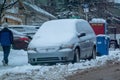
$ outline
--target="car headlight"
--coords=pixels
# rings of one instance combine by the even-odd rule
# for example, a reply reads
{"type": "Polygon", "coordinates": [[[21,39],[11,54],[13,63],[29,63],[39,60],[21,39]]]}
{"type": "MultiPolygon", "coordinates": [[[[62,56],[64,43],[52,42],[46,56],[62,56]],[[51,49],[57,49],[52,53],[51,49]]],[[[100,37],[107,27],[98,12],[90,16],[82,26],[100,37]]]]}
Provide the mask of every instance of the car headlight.
{"type": "Polygon", "coordinates": [[[64,49],[68,48],[73,49],[74,45],[75,44],[62,44],[60,47],[60,49],[64,49]]]}
{"type": "Polygon", "coordinates": [[[36,48],[28,48],[27,51],[29,53],[36,53],[36,48]]]}

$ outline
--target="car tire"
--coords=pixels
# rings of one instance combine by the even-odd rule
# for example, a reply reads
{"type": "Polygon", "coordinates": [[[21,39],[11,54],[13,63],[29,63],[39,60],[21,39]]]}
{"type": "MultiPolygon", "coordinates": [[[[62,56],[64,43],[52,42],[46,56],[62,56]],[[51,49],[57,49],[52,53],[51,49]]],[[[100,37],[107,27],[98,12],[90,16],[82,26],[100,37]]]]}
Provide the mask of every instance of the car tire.
{"type": "Polygon", "coordinates": [[[73,63],[78,62],[80,62],[80,51],[77,47],[74,51],[74,58],[73,63]]]}
{"type": "Polygon", "coordinates": [[[92,59],[96,59],[97,54],[96,49],[97,48],[93,48],[92,53],[92,59]]]}
{"type": "Polygon", "coordinates": [[[92,56],[91,59],[96,59],[97,54],[96,49],[97,48],[93,48],[92,52],[92,56]]]}
{"type": "Polygon", "coordinates": [[[96,49],[97,48],[93,48],[92,51],[92,55],[88,58],[89,59],[87,60],[96,59],[97,54],[96,49]]]}

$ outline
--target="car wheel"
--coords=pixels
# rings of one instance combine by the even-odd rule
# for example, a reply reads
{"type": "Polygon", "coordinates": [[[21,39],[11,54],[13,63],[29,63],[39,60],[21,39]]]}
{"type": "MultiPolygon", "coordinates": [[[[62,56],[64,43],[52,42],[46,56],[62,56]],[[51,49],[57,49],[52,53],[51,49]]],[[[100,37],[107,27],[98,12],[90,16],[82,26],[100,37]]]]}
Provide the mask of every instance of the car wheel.
{"type": "Polygon", "coordinates": [[[74,52],[74,58],[73,62],[75,63],[76,62],[80,62],[80,52],[78,48],[76,48],[74,52]]]}
{"type": "Polygon", "coordinates": [[[95,48],[93,48],[92,53],[92,54],[88,59],[88,60],[95,59],[96,59],[96,57],[97,53],[95,48]]]}
{"type": "Polygon", "coordinates": [[[97,53],[95,48],[93,48],[92,53],[92,59],[96,59],[96,57],[97,53]]]}

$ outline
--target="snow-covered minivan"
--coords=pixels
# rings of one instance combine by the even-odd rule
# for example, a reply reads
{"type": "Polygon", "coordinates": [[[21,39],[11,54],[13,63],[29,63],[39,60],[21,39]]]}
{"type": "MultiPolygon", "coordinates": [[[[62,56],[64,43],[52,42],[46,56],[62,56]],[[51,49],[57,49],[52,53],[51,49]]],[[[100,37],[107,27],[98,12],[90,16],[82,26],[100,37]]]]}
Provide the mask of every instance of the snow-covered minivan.
{"type": "Polygon", "coordinates": [[[68,62],[78,62],[81,60],[79,59],[95,58],[96,56],[96,48],[95,46],[96,38],[95,34],[93,30],[87,21],[86,21],[82,19],[60,19],[56,20],[53,20],[45,22],[41,27],[36,33],[33,37],[33,38],[30,43],[28,47],[28,52],[27,50],[28,56],[28,62],[33,65],[35,64],[48,63],[68,62]]]}

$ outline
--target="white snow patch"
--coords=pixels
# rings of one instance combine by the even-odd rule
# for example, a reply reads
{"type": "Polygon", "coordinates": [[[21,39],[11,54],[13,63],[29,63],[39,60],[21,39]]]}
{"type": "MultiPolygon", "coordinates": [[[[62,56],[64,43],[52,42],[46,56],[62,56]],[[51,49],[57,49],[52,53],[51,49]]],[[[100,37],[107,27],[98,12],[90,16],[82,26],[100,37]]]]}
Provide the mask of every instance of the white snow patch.
{"type": "MultiPolygon", "coordinates": [[[[22,80],[65,80],[64,77],[70,75],[71,75],[77,71],[80,70],[84,70],[88,68],[100,66],[107,63],[108,61],[112,61],[115,62],[120,61],[120,50],[110,51],[109,50],[109,55],[105,55],[100,57],[97,57],[97,59],[89,61],[85,60],[80,61],[80,63],[70,64],[72,63],[64,65],[60,64],[51,66],[43,66],[41,65],[33,66],[27,63],[27,52],[23,50],[11,50],[11,52],[9,58],[9,66],[7,66],[3,67],[1,61],[0,64],[0,80],[19,80],[17,79],[22,80]]],[[[2,60],[2,56],[3,52],[0,52],[0,60],[2,60]]]]}
{"type": "Polygon", "coordinates": [[[92,23],[106,23],[106,20],[101,18],[94,18],[89,22],[92,23]]]}

